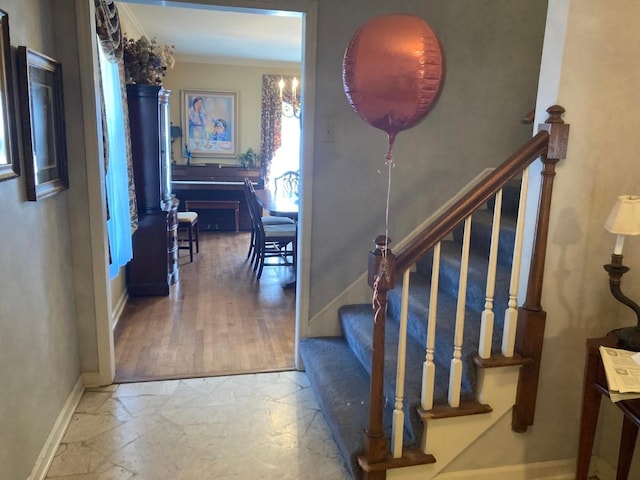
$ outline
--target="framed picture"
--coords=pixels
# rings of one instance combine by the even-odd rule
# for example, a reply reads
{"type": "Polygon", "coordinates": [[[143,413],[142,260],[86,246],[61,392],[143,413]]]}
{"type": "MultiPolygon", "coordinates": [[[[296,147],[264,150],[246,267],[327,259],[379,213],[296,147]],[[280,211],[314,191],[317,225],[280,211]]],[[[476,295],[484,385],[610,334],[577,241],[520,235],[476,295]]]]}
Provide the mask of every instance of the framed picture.
{"type": "Polygon", "coordinates": [[[28,199],[34,201],[48,197],[68,188],[67,155],[63,105],[62,71],[60,63],[44,55],[31,50],[21,45],[17,50],[18,80],[20,95],[21,121],[25,164],[25,171],[28,199]]]}
{"type": "Polygon", "coordinates": [[[13,87],[13,74],[9,30],[9,18],[7,13],[0,9],[0,181],[18,177],[20,173],[19,155],[17,149],[17,136],[15,126],[17,122],[15,108],[15,98],[13,87]]]}
{"type": "Polygon", "coordinates": [[[182,90],[183,146],[185,155],[195,157],[237,157],[237,92],[204,91],[198,90],[182,90]]]}

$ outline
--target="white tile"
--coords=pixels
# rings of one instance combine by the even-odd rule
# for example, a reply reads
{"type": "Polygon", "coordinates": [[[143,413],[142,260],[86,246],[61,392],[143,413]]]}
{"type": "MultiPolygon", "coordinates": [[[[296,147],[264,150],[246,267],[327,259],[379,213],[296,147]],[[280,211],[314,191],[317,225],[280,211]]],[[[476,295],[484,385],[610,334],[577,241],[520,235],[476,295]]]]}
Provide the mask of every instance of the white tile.
{"type": "Polygon", "coordinates": [[[303,477],[312,480],[350,480],[303,371],[128,384],[106,389],[92,389],[85,392],[46,479],[83,480],[130,480],[134,479],[173,480],[217,480],[257,478],[261,480],[298,480],[303,477]]]}

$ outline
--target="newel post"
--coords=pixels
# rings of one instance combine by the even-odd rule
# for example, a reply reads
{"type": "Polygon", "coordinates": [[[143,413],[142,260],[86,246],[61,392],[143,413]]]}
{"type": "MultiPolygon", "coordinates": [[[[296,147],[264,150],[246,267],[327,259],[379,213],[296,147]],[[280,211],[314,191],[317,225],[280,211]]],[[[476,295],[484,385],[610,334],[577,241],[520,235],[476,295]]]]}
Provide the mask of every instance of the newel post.
{"type": "Polygon", "coordinates": [[[383,389],[384,381],[384,359],[385,327],[387,303],[387,292],[394,287],[395,267],[395,257],[388,247],[390,239],[381,235],[375,238],[376,248],[370,252],[368,264],[368,282],[373,290],[374,327],[372,353],[369,423],[364,433],[365,437],[363,456],[359,459],[363,467],[365,480],[382,480],[386,478],[386,471],[371,471],[367,466],[385,461],[388,452],[387,440],[384,434],[383,423],[384,393],[383,389]]]}
{"type": "Polygon", "coordinates": [[[523,356],[530,358],[531,362],[522,366],[519,378],[516,399],[512,414],[512,429],[517,432],[524,432],[533,423],[534,419],[540,364],[546,319],[546,312],[542,309],[541,300],[553,183],[555,175],[555,166],[559,160],[566,158],[569,130],[569,125],[564,123],[561,117],[566,110],[557,104],[546,109],[550,116],[538,129],[549,132],[549,140],[546,154],[542,157],[543,167],[537,218],[525,303],[518,310],[518,322],[515,345],[516,351],[523,356]]]}

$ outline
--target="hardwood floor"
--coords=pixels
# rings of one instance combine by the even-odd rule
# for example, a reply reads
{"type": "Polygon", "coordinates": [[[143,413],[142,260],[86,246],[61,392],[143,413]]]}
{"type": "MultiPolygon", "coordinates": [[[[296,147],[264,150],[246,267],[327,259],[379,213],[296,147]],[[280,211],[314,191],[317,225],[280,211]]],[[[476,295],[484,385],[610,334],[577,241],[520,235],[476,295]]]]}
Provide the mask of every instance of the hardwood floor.
{"type": "Polygon", "coordinates": [[[258,282],[246,256],[250,233],[220,233],[200,232],[200,253],[194,254],[194,263],[189,263],[188,250],[180,250],[180,281],[172,287],[168,297],[130,297],[114,333],[116,370],[115,383],[288,370],[294,369],[295,289],[283,289],[281,285],[293,275],[289,267],[265,267],[262,277],[258,282]]]}

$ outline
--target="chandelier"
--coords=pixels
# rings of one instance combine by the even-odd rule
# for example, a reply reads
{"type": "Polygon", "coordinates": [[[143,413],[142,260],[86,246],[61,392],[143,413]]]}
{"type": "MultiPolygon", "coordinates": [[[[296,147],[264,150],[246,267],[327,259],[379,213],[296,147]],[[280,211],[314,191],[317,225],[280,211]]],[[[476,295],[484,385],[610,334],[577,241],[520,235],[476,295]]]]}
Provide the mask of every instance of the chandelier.
{"type": "Polygon", "coordinates": [[[300,84],[297,78],[293,77],[290,88],[291,94],[290,98],[283,99],[283,94],[287,86],[283,77],[278,83],[279,87],[282,115],[288,118],[300,118],[301,112],[300,97],[299,88],[300,84]]]}

